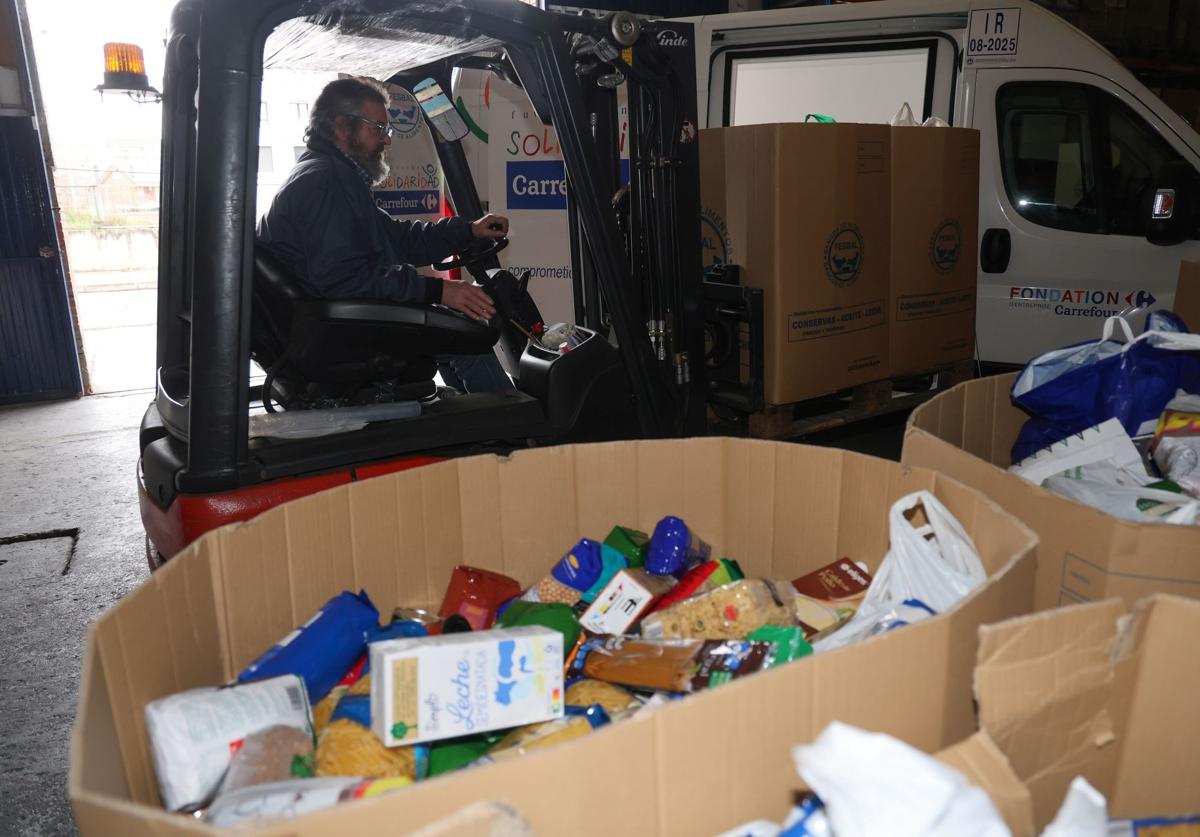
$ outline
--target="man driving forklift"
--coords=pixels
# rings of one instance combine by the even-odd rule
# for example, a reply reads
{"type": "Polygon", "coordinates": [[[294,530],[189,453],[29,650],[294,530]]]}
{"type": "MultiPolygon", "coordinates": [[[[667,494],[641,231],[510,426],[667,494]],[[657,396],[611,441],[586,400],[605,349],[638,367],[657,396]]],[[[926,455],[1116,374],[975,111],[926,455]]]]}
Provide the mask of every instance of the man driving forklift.
{"type": "MultiPolygon", "coordinates": [[[[468,249],[476,239],[495,240],[508,235],[508,218],[488,213],[472,223],[458,216],[432,222],[395,220],[376,205],[370,188],[386,179],[388,168],[384,155],[392,133],[388,123],[386,86],[372,78],[342,78],[326,84],[312,106],[305,138],[307,147],[258,224],[257,238],[293,272],[306,292],[319,299],[371,299],[413,304],[442,304],[483,322],[495,316],[494,300],[470,280],[445,280],[416,273],[415,265],[428,265],[468,249]]],[[[440,355],[437,359],[441,376],[448,385],[461,392],[506,391],[514,386],[493,353],[474,355],[440,355]]]]}

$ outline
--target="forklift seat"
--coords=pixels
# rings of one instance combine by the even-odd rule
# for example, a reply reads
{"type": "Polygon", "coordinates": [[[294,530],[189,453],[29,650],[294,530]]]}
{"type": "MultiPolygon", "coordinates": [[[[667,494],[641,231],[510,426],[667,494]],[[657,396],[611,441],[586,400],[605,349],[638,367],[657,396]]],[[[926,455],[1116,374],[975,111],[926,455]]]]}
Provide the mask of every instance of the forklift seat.
{"type": "Polygon", "coordinates": [[[292,409],[343,401],[347,403],[421,398],[434,394],[435,354],[478,354],[488,352],[499,339],[499,329],[477,322],[441,306],[418,306],[370,300],[323,300],[308,297],[298,281],[280,259],[259,243],[254,253],[251,355],[268,374],[273,398],[292,409]]]}

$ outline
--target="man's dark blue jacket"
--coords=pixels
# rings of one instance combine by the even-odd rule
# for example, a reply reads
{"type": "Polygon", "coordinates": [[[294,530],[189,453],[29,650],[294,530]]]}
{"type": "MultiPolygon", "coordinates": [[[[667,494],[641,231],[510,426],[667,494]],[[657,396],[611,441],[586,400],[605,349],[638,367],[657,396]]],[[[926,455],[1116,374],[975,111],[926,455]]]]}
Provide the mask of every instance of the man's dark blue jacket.
{"type": "Polygon", "coordinates": [[[303,154],[258,224],[257,236],[297,277],[305,290],[315,298],[384,300],[414,304],[431,304],[441,302],[443,281],[417,274],[413,266],[426,266],[462,251],[474,240],[468,219],[453,217],[436,222],[396,221],[376,205],[365,170],[332,143],[318,137],[311,137],[303,154]]]}

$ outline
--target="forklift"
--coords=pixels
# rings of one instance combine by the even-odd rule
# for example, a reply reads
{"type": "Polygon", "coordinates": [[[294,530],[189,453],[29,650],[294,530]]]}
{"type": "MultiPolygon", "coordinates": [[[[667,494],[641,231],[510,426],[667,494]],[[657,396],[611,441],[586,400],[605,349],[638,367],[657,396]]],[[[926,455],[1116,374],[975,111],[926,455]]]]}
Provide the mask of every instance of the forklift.
{"type": "MultiPolygon", "coordinates": [[[[172,12],[161,98],[163,121],[155,398],[141,421],[138,482],[148,561],[153,570],[205,532],[318,490],[455,456],[580,441],[701,435],[706,432],[705,320],[701,263],[694,41],[689,24],[662,24],[619,12],[605,16],[553,14],[513,0],[182,0],[172,12]],[[452,206],[468,219],[485,214],[462,147],[463,120],[447,97],[456,68],[486,69],[524,88],[539,118],[557,132],[567,175],[576,323],[544,325],[523,277],[501,269],[496,256],[504,241],[463,253],[434,269],[463,268],[496,300],[497,315],[484,324],[442,307],[306,298],[293,276],[255,241],[258,121],[264,67],[369,75],[414,93],[433,136],[452,206]],[[488,352],[494,349],[517,386],[512,392],[438,396],[434,354],[488,352]],[[629,182],[621,183],[616,93],[624,84],[629,102],[629,182]],[[267,373],[261,384],[251,382],[252,359],[267,373]]],[[[148,89],[144,75],[109,62],[108,86],[148,89]]]]}

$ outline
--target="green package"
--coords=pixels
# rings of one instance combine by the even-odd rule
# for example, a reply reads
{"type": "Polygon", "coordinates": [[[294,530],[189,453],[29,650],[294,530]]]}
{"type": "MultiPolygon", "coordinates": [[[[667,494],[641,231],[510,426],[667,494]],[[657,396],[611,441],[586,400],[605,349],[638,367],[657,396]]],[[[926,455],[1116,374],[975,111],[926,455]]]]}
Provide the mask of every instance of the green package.
{"type": "Polygon", "coordinates": [[[506,732],[447,740],[433,743],[430,750],[428,776],[431,778],[438,775],[460,769],[483,755],[497,742],[505,736],[506,732]]]}
{"type": "Polygon", "coordinates": [[[609,534],[603,543],[616,550],[625,556],[630,568],[639,568],[644,565],[648,550],[650,536],[643,532],[629,528],[616,526],[609,534]]]}
{"type": "Polygon", "coordinates": [[[571,606],[560,603],[541,603],[516,600],[511,603],[496,620],[496,627],[508,628],[527,626],[539,626],[554,629],[563,634],[563,644],[564,654],[569,654],[579,639],[582,630],[575,612],[571,606]]]}
{"type": "Polygon", "coordinates": [[[810,644],[805,640],[803,629],[799,627],[791,627],[766,625],[757,629],[747,636],[747,640],[769,642],[774,646],[774,652],[770,658],[768,667],[774,667],[812,654],[813,650],[810,644]]]}

